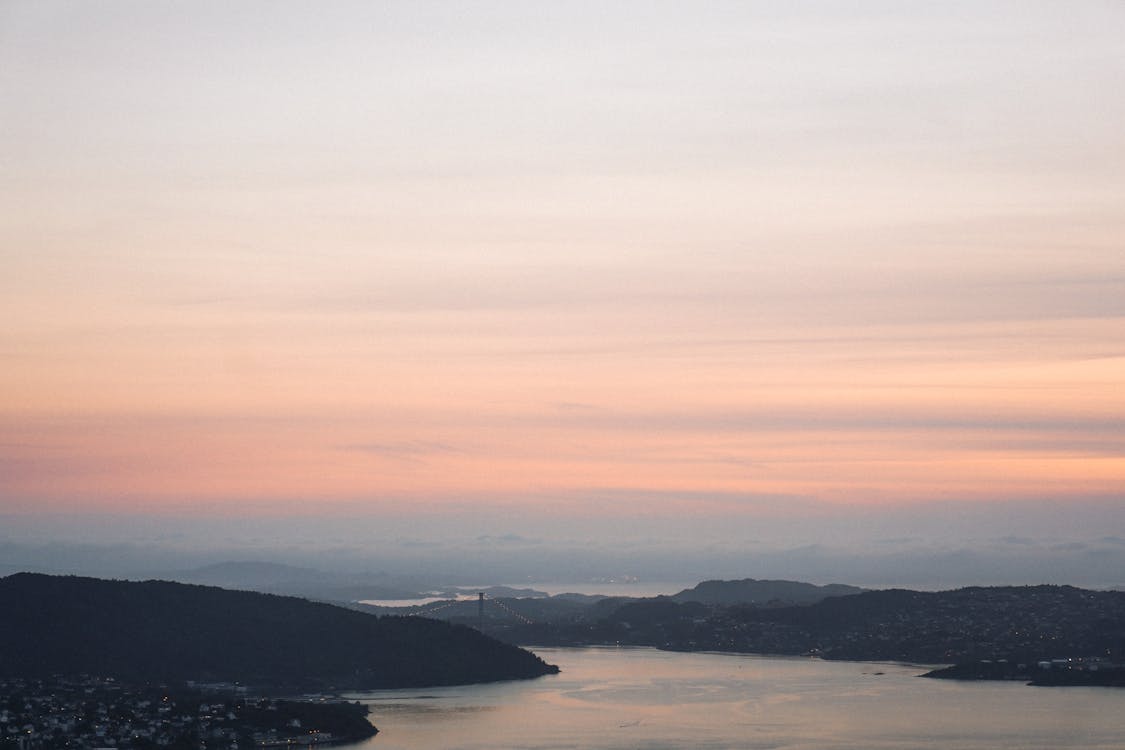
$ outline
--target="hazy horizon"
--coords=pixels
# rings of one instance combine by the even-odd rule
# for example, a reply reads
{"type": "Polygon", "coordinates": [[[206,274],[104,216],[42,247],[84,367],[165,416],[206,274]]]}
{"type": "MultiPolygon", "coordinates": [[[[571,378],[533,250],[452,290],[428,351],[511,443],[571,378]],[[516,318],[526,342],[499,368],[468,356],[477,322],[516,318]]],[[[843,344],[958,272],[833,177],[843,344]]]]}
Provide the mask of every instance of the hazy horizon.
{"type": "Polygon", "coordinates": [[[0,572],[24,565],[113,574],[245,558],[343,570],[396,570],[504,582],[631,575],[660,581],[747,577],[927,587],[976,583],[1125,584],[1125,5],[1102,2],[793,3],[275,2],[5,0],[0,13],[0,572]]]}
{"type": "Polygon", "coordinates": [[[470,515],[423,523],[414,518],[378,519],[349,518],[225,519],[126,517],[108,515],[46,518],[4,517],[0,533],[0,575],[21,570],[129,577],[159,577],[221,562],[269,562],[346,574],[378,574],[436,585],[483,585],[562,582],[576,583],[635,578],[640,586],[666,582],[689,585],[708,579],[782,579],[879,587],[942,589],[971,585],[1069,584],[1094,588],[1125,588],[1125,538],[1104,531],[1120,528],[1118,508],[1108,507],[1084,529],[1072,522],[1063,534],[1056,530],[1066,519],[1048,504],[1024,509],[1020,526],[1034,536],[991,536],[988,531],[1004,521],[1008,509],[975,506],[953,520],[945,503],[921,514],[917,508],[893,518],[884,512],[806,521],[743,522],[737,530],[728,520],[646,521],[642,519],[575,521],[536,528],[470,515]]]}

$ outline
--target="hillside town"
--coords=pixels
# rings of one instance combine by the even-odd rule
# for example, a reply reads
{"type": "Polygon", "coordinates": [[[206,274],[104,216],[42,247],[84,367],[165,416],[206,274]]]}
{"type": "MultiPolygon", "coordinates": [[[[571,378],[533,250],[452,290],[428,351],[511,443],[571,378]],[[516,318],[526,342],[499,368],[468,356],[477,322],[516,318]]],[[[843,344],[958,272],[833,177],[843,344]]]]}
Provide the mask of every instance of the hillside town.
{"type": "Polygon", "coordinates": [[[68,679],[36,680],[0,679],[0,745],[2,749],[36,750],[40,748],[146,748],[242,750],[278,746],[322,746],[372,735],[377,731],[365,718],[367,707],[357,704],[283,700],[250,696],[236,686],[208,686],[206,692],[198,687],[128,686],[108,678],[85,677],[68,679]]]}

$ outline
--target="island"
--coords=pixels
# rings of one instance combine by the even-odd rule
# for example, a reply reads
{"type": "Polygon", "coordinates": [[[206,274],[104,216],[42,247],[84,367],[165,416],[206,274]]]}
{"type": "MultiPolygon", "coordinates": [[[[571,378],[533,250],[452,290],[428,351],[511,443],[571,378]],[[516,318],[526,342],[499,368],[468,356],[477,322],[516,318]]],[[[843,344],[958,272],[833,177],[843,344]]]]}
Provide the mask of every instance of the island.
{"type": "Polygon", "coordinates": [[[1102,657],[1066,657],[1034,662],[1012,661],[1008,659],[988,659],[961,663],[930,671],[922,676],[932,678],[962,680],[997,680],[1020,681],[1035,686],[1076,686],[1125,687],[1125,664],[1116,663],[1102,657]]]}

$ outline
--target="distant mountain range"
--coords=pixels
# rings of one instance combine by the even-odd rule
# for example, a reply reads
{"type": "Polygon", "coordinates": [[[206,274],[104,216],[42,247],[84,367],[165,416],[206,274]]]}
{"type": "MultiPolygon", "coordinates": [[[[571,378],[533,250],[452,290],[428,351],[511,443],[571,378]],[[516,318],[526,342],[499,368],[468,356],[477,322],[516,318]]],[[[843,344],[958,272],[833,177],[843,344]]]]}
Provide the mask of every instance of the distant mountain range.
{"type": "Polygon", "coordinates": [[[783,580],[759,580],[749,578],[740,580],[711,580],[702,582],[692,588],[681,591],[669,597],[677,602],[695,602],[712,605],[753,604],[812,604],[827,598],[861,593],[864,589],[842,584],[832,584],[821,586],[808,583],[783,580]]]}
{"type": "Polygon", "coordinates": [[[496,641],[468,627],[422,618],[382,617],[296,598],[160,581],[133,582],[21,573],[0,579],[0,676],[30,677],[82,673],[143,682],[220,681],[266,686],[320,689],[374,689],[462,684],[534,677],[558,671],[528,651],[496,641]]]}

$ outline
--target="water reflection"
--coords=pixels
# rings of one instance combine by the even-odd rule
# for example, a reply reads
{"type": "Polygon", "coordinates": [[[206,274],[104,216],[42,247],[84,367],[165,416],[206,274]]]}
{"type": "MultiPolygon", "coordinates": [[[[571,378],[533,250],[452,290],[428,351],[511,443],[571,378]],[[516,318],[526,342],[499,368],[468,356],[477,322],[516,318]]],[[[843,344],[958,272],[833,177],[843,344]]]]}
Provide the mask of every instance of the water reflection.
{"type": "Polygon", "coordinates": [[[1125,733],[1125,720],[1119,717],[1123,692],[1096,688],[1034,688],[1012,683],[959,683],[918,679],[919,667],[715,654],[678,654],[645,649],[537,649],[547,661],[560,665],[562,673],[531,681],[420,691],[386,691],[348,696],[369,703],[380,734],[364,745],[365,750],[561,750],[565,748],[604,750],[685,748],[787,750],[995,750],[999,748],[1081,748],[1085,750],[1119,748],[1125,733]]]}

